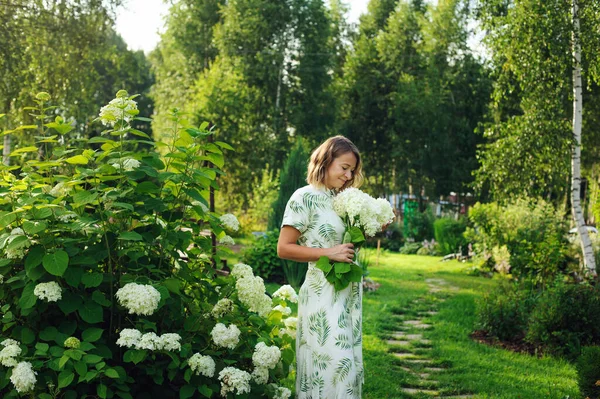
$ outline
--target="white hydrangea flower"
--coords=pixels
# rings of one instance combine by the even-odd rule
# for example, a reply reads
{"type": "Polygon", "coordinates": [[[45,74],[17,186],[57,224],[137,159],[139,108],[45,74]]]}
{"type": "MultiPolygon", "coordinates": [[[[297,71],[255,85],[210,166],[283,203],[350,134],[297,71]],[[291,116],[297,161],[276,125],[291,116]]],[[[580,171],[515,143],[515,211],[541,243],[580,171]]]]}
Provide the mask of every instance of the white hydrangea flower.
{"type": "Polygon", "coordinates": [[[70,187],[63,182],[59,182],[50,190],[49,194],[57,198],[65,196],[71,191],[71,187],[70,187]]]}
{"type": "Polygon", "coordinates": [[[289,317],[284,320],[284,322],[285,326],[289,329],[297,329],[297,320],[299,320],[295,317],[289,317]]]}
{"type": "Polygon", "coordinates": [[[60,286],[57,282],[51,281],[53,282],[41,283],[37,284],[34,290],[34,295],[41,300],[45,300],[49,302],[56,302],[62,298],[62,290],[60,286]]]}
{"type": "Polygon", "coordinates": [[[77,218],[77,214],[73,212],[67,212],[57,217],[61,222],[66,223],[73,219],[77,218]]]}
{"type": "Polygon", "coordinates": [[[228,235],[225,235],[225,236],[219,239],[219,244],[222,245],[228,246],[231,245],[235,245],[235,242],[233,238],[228,235]]]}
{"type": "Polygon", "coordinates": [[[289,301],[293,303],[297,303],[298,299],[298,295],[294,289],[291,285],[284,285],[274,292],[272,297],[277,298],[281,298],[281,299],[289,301]]]}
{"type": "MultiPolygon", "coordinates": [[[[22,259],[25,255],[26,251],[31,245],[31,241],[28,239],[19,243],[17,247],[9,249],[7,248],[5,251],[6,258],[11,259],[22,259]]],[[[6,244],[9,244],[18,237],[25,236],[24,231],[20,228],[14,228],[11,232],[10,236],[7,240],[6,244]]]]}
{"type": "Polygon", "coordinates": [[[220,300],[215,305],[212,310],[211,313],[216,319],[220,318],[226,314],[230,313],[233,310],[234,302],[227,298],[224,298],[220,300]]]}
{"type": "Polygon", "coordinates": [[[119,162],[113,163],[111,164],[115,169],[127,171],[132,171],[140,166],[141,164],[139,161],[131,158],[127,158],[119,162]]]}
{"type": "Polygon", "coordinates": [[[253,370],[252,374],[252,378],[257,384],[262,385],[266,384],[268,382],[269,376],[269,372],[267,368],[261,367],[257,367],[253,370]]]}
{"type": "Polygon", "coordinates": [[[3,366],[8,367],[13,367],[17,365],[16,357],[20,355],[22,351],[19,342],[11,339],[8,339],[2,342],[2,344],[4,347],[0,352],[0,362],[3,366]]]}
{"type": "Polygon", "coordinates": [[[135,347],[137,349],[145,349],[154,351],[155,350],[161,350],[163,342],[160,337],[153,332],[149,332],[142,335],[138,342],[136,342],[135,347]]]}
{"type": "Polygon", "coordinates": [[[292,312],[291,308],[286,306],[287,307],[285,307],[281,305],[277,305],[277,306],[273,308],[273,311],[276,311],[281,313],[286,316],[289,316],[292,312]]]}
{"type": "Polygon", "coordinates": [[[195,353],[188,361],[188,363],[193,373],[197,375],[203,375],[210,378],[214,377],[216,364],[214,360],[209,356],[204,356],[199,353],[195,353]]]}
{"type": "Polygon", "coordinates": [[[246,264],[240,263],[238,263],[234,265],[230,274],[234,277],[239,279],[240,278],[254,277],[253,271],[252,267],[246,264]]]}
{"type": "Polygon", "coordinates": [[[142,336],[141,332],[135,329],[123,329],[120,333],[119,338],[116,343],[118,346],[130,348],[135,347],[137,343],[138,343],[142,336]]]}
{"type": "Polygon", "coordinates": [[[393,209],[387,200],[383,199],[376,199],[356,188],[349,188],[344,190],[335,197],[333,201],[333,207],[336,213],[342,218],[348,217],[351,226],[362,228],[365,234],[369,237],[373,236],[382,229],[383,225],[393,222],[394,216],[393,209]]]}
{"type": "Polygon", "coordinates": [[[168,351],[177,351],[181,350],[181,345],[179,341],[181,340],[181,336],[176,333],[165,333],[160,336],[161,344],[161,349],[168,351]]]}
{"type": "Polygon", "coordinates": [[[116,296],[120,304],[129,310],[129,313],[141,315],[152,315],[157,308],[161,298],[160,293],[157,289],[150,285],[146,285],[134,283],[128,283],[117,291],[116,296]]]}
{"type": "Polygon", "coordinates": [[[223,226],[228,230],[236,232],[239,230],[240,225],[238,220],[235,215],[231,214],[225,214],[220,217],[220,220],[223,226]]]}
{"type": "Polygon", "coordinates": [[[271,310],[272,304],[272,300],[269,296],[265,294],[265,288],[263,279],[258,276],[253,277],[239,278],[236,282],[236,289],[238,292],[238,297],[242,303],[248,307],[250,311],[256,312],[262,316],[266,316],[271,310]]]}
{"type": "Polygon", "coordinates": [[[101,108],[99,118],[104,125],[112,127],[120,120],[124,120],[129,123],[133,117],[128,111],[137,110],[137,104],[136,102],[125,97],[122,98],[116,98],[110,101],[109,104],[101,108]]]}
{"type": "Polygon", "coordinates": [[[36,375],[37,373],[33,371],[32,364],[29,362],[20,362],[13,368],[11,377],[10,379],[18,393],[25,393],[33,390],[36,382],[36,375]]]}
{"type": "Polygon", "coordinates": [[[251,375],[245,371],[232,367],[225,367],[219,374],[219,379],[221,382],[221,392],[220,392],[223,397],[226,397],[228,392],[237,393],[237,394],[250,393],[250,385],[251,375]]]}
{"type": "Polygon", "coordinates": [[[255,367],[261,367],[269,369],[274,369],[281,357],[281,350],[276,346],[267,346],[264,342],[260,342],[255,346],[255,350],[252,357],[252,360],[255,367]]]}
{"type": "Polygon", "coordinates": [[[214,342],[217,346],[224,347],[231,349],[235,348],[239,342],[239,336],[241,332],[237,326],[232,323],[228,328],[222,323],[217,323],[211,332],[211,336],[214,342]]]}
{"type": "Polygon", "coordinates": [[[283,387],[277,387],[277,389],[275,395],[273,399],[289,399],[291,395],[291,391],[287,388],[283,387]]]}

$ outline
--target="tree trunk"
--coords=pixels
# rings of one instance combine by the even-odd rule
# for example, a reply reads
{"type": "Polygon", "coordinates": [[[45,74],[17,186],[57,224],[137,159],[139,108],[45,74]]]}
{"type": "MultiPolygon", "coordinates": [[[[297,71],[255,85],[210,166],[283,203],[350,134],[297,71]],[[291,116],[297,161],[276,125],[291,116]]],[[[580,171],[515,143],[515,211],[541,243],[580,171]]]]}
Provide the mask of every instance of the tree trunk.
{"type": "Polygon", "coordinates": [[[596,275],[595,256],[583,216],[580,197],[581,183],[581,145],[582,111],[583,106],[582,99],[581,56],[580,31],[578,0],[572,0],[572,8],[573,30],[572,34],[573,72],[573,137],[572,160],[571,195],[572,209],[573,217],[577,227],[584,257],[584,265],[591,274],[596,275]]]}

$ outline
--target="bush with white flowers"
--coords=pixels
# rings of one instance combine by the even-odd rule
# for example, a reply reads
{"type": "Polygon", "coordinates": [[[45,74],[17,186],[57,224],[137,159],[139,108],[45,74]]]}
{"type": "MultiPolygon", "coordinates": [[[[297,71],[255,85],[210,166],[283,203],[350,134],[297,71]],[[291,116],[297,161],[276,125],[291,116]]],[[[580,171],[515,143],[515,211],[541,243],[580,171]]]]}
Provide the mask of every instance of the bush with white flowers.
{"type": "Polygon", "coordinates": [[[248,265],[235,265],[229,277],[216,272],[224,256],[231,255],[231,233],[240,229],[236,216],[209,212],[207,199],[224,165],[224,153],[232,147],[216,139],[206,124],[194,127],[184,122],[177,110],[171,110],[172,128],[165,143],[152,141],[147,134],[132,127],[137,120],[150,121],[139,116],[135,98],[122,90],[100,113],[97,123],[102,133],[88,140],[86,145],[70,146],[70,132],[75,128],[49,108],[50,94],[40,93],[36,98],[35,117],[37,146],[19,148],[11,159],[11,167],[0,164],[0,307],[3,316],[0,337],[0,397],[9,399],[22,397],[74,399],[86,397],[134,399],[167,398],[230,398],[240,395],[265,398],[284,398],[293,386],[294,338],[295,330],[287,302],[296,302],[294,289],[283,288],[272,298],[265,293],[264,283],[248,265]],[[212,240],[204,233],[211,230],[221,241],[213,253],[212,240]]]}

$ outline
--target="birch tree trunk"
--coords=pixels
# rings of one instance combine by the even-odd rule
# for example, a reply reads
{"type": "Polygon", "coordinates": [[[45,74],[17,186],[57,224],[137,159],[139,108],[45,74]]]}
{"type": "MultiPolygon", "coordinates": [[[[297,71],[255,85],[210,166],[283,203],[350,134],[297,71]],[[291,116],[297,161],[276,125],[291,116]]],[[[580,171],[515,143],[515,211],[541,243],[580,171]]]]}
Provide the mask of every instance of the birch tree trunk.
{"type": "Polygon", "coordinates": [[[580,26],[578,0],[572,0],[572,20],[573,24],[572,41],[573,67],[573,134],[572,161],[571,196],[573,217],[577,227],[584,257],[584,264],[588,271],[592,276],[596,274],[595,256],[583,216],[580,197],[581,185],[581,139],[583,102],[582,97],[581,60],[580,26]]]}

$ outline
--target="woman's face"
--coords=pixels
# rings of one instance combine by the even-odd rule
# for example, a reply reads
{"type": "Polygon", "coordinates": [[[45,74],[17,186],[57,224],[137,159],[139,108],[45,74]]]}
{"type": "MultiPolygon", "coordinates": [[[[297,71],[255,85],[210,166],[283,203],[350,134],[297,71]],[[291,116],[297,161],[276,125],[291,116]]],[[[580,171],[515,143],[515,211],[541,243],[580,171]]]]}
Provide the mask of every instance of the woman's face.
{"type": "Polygon", "coordinates": [[[335,158],[327,170],[325,176],[324,183],[327,188],[332,189],[341,189],[348,180],[352,179],[357,162],[356,156],[351,151],[335,158]]]}

